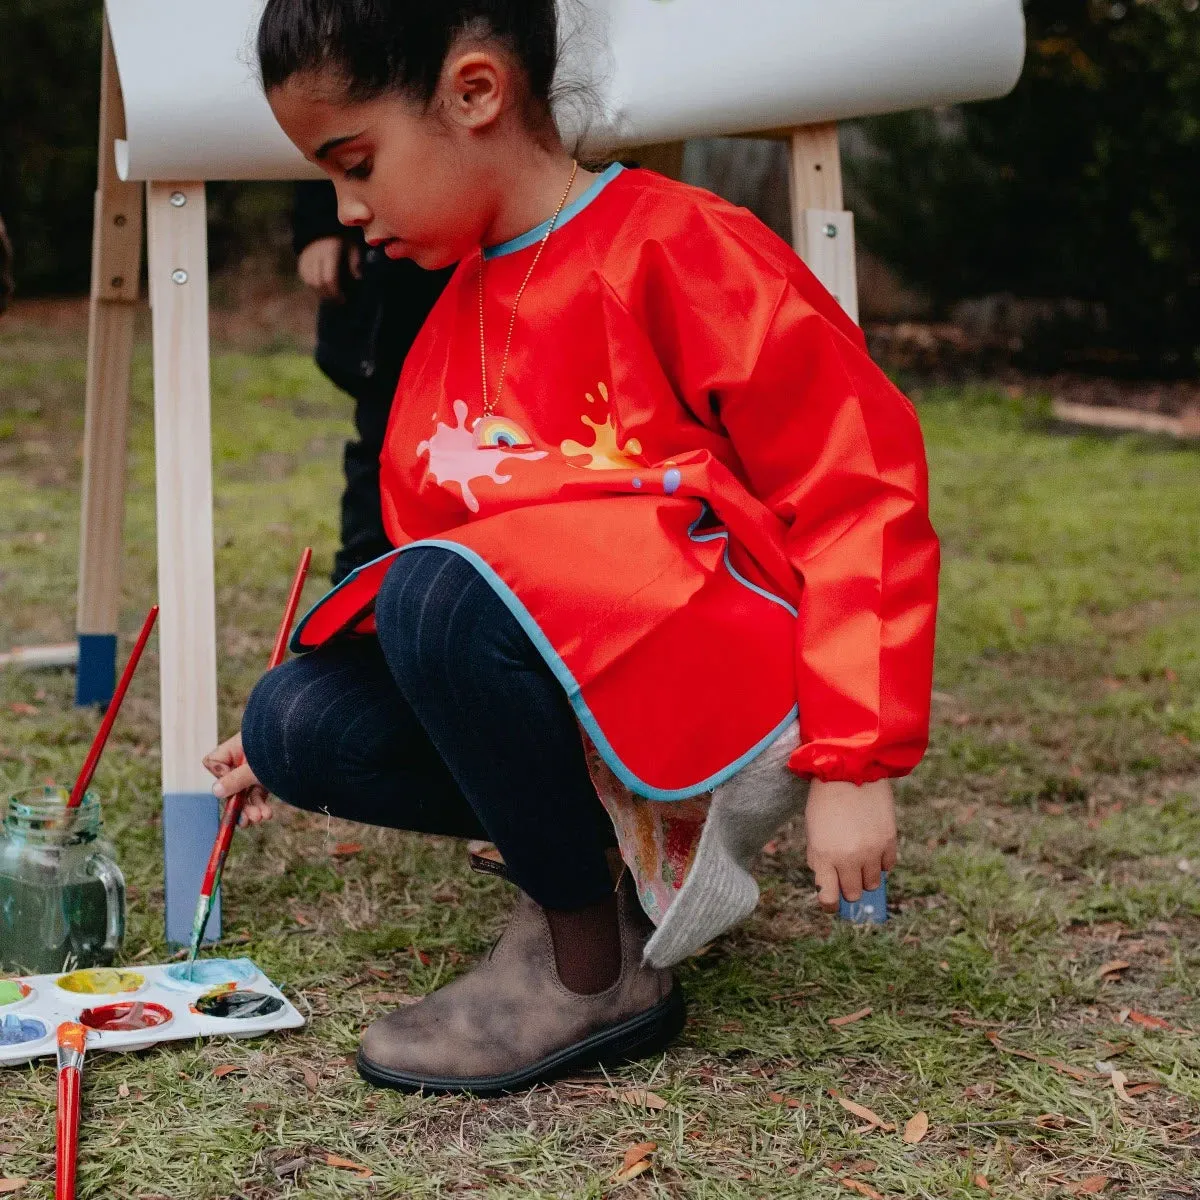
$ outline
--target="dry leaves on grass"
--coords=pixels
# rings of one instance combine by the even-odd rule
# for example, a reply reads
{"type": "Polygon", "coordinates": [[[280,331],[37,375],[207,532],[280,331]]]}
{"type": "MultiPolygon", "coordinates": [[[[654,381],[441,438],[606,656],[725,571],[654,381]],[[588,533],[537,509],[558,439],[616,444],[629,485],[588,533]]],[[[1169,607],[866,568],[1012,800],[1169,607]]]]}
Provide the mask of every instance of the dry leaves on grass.
{"type": "Polygon", "coordinates": [[[1065,1074],[1079,1081],[1086,1081],[1100,1078],[1099,1073],[1088,1069],[1076,1067],[1057,1058],[1039,1055],[1004,1044],[997,1033],[988,1031],[985,1035],[993,1046],[1000,1052],[1022,1058],[1048,1066],[1060,1073],[1065,1074]]]}
{"type": "Polygon", "coordinates": [[[883,1196],[869,1184],[860,1179],[844,1177],[839,1177],[838,1181],[842,1187],[867,1197],[871,1200],[884,1200],[883,1196]]]}
{"type": "Polygon", "coordinates": [[[348,1170],[357,1173],[360,1177],[368,1178],[373,1175],[372,1169],[364,1165],[331,1153],[326,1153],[324,1159],[325,1164],[331,1167],[348,1170]]]}
{"type": "Polygon", "coordinates": [[[305,1086],[310,1095],[314,1095],[319,1091],[320,1087],[319,1079],[312,1067],[307,1064],[302,1064],[302,1072],[305,1086]]]}
{"type": "Polygon", "coordinates": [[[895,1131],[896,1125],[887,1122],[872,1110],[838,1095],[836,1099],[839,1105],[852,1114],[867,1122],[871,1127],[881,1129],[887,1132],[895,1131]]]}
{"type": "Polygon", "coordinates": [[[626,1152],[621,1166],[612,1177],[614,1182],[628,1182],[651,1168],[650,1156],[658,1149],[657,1143],[651,1142],[641,1142],[630,1147],[626,1152]]]}
{"type": "Polygon", "coordinates": [[[802,1107],[802,1102],[798,1099],[794,1097],[790,1097],[778,1092],[768,1092],[768,1099],[772,1102],[778,1104],[782,1104],[790,1108],[798,1108],[802,1107]]]}
{"type": "MultiPolygon", "coordinates": [[[[1123,1010],[1123,1018],[1143,1028],[1158,1030],[1172,1030],[1172,1025],[1161,1017],[1143,1013],[1137,1010],[1123,1010]]],[[[1124,1022],[1119,1015],[1119,1024],[1124,1022]]]]}
{"type": "Polygon", "coordinates": [[[336,844],[331,851],[331,855],[336,858],[345,858],[352,857],[362,852],[363,848],[363,844],[358,842],[342,842],[336,844]]]}
{"type": "Polygon", "coordinates": [[[245,1068],[235,1064],[224,1064],[215,1068],[212,1073],[215,1078],[224,1078],[232,1074],[244,1072],[245,1068]]]}
{"type": "Polygon", "coordinates": [[[991,1192],[991,1186],[986,1176],[981,1173],[974,1175],[973,1183],[976,1187],[987,1192],[991,1192]]]}
{"type": "Polygon", "coordinates": [[[840,1028],[857,1022],[872,1014],[873,1009],[868,1006],[853,1013],[828,1019],[828,1022],[831,1026],[840,1028]]]}
{"type": "Polygon", "coordinates": [[[24,1188],[28,1184],[29,1180],[22,1178],[5,1178],[0,1180],[0,1193],[13,1193],[24,1188]]]}
{"type": "Polygon", "coordinates": [[[1095,978],[1102,980],[1108,977],[1115,977],[1132,966],[1127,960],[1115,959],[1104,963],[1095,973],[1095,978]]]}
{"type": "Polygon", "coordinates": [[[1081,1181],[1065,1185],[1064,1190],[1073,1195],[1093,1195],[1103,1192],[1109,1182],[1109,1178],[1103,1175],[1092,1175],[1081,1181]]]}
{"type": "Polygon", "coordinates": [[[614,1093],[616,1098],[636,1106],[658,1111],[664,1110],[669,1107],[668,1102],[656,1093],[642,1089],[625,1089],[614,1093]]]}
{"type": "Polygon", "coordinates": [[[924,1111],[919,1111],[906,1122],[903,1134],[903,1141],[908,1144],[919,1144],[927,1134],[929,1126],[929,1117],[924,1111]]]}

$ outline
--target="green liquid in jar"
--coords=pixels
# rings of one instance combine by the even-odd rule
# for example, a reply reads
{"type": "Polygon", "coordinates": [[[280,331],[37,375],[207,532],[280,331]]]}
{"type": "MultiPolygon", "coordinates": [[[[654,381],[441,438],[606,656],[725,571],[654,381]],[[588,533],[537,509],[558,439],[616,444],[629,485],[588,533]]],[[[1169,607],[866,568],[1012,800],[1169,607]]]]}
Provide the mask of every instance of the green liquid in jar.
{"type": "Polygon", "coordinates": [[[20,974],[44,974],[77,968],[111,965],[115,951],[105,950],[108,904],[104,883],[98,879],[60,885],[56,883],[43,886],[0,873],[0,969],[20,974]]]}

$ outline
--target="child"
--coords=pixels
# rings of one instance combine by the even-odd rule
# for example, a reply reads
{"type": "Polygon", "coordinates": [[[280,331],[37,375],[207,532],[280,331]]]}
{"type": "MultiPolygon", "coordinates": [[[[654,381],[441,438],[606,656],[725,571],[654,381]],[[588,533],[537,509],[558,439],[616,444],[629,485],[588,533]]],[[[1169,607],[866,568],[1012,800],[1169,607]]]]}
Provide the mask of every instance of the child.
{"type": "Polygon", "coordinates": [[[258,42],[264,88],[283,130],[336,184],[340,218],[389,255],[432,269],[461,263],[408,355],[386,435],[381,481],[385,527],[399,549],[353,573],[306,616],[293,641],[305,653],[260,681],[236,736],[207,759],[222,798],[251,786],[250,820],[266,817],[266,790],[302,808],[404,829],[491,838],[520,894],[509,928],[479,967],[367,1028],[357,1057],[361,1074],[380,1086],[487,1094],[530,1085],[556,1073],[660,1050],[682,1026],[683,1000],[669,967],[748,913],[758,895],[747,868],[774,828],[807,798],[808,855],[825,908],[875,886],[896,855],[891,777],[911,771],[926,746],[937,567],[920,433],[912,408],[868,359],[860,332],[790,250],[744,210],[646,171],[583,169],[560,144],[549,106],[556,51],[555,0],[267,0],[258,42]]]}
{"type": "Polygon", "coordinates": [[[341,543],[333,562],[332,583],[337,584],[355,568],[392,549],[382,522],[379,487],[379,463],[387,421],[405,355],[451,272],[425,272],[408,260],[393,261],[362,242],[362,230],[339,225],[334,187],[326,181],[306,181],[296,184],[293,217],[293,241],[300,277],[320,296],[315,361],[330,380],[354,400],[354,424],[359,439],[346,443],[343,460],[345,484],[341,500],[341,543]]]}

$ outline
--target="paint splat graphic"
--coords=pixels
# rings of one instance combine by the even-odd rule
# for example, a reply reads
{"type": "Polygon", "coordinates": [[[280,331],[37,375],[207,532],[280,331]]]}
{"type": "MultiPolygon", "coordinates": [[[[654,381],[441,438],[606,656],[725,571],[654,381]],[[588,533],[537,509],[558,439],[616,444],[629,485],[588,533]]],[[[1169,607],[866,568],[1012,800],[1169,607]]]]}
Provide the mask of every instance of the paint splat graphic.
{"type": "Polygon", "coordinates": [[[511,449],[503,445],[491,446],[478,446],[475,431],[466,425],[468,407],[465,401],[456,400],[453,406],[456,422],[453,426],[437,420],[435,431],[429,440],[421,442],[417,448],[418,455],[428,455],[430,472],[437,484],[445,488],[450,482],[458,485],[464,503],[471,512],[479,512],[479,502],[470,486],[475,480],[488,479],[497,484],[507,483],[512,476],[500,472],[506,460],[534,461],[546,457],[545,451],[511,449]]]}
{"type": "MultiPolygon", "coordinates": [[[[566,458],[587,456],[589,462],[582,464],[572,464],[591,470],[625,470],[639,465],[631,455],[639,455],[643,451],[640,442],[635,438],[628,439],[623,448],[618,445],[617,434],[610,410],[603,423],[594,422],[586,413],[581,417],[581,422],[593,431],[592,445],[587,446],[571,439],[564,440],[559,448],[566,458]]],[[[604,383],[599,383],[597,389],[606,405],[609,400],[608,390],[604,383]]],[[[586,393],[587,400],[593,404],[597,403],[592,393],[586,393]]]]}

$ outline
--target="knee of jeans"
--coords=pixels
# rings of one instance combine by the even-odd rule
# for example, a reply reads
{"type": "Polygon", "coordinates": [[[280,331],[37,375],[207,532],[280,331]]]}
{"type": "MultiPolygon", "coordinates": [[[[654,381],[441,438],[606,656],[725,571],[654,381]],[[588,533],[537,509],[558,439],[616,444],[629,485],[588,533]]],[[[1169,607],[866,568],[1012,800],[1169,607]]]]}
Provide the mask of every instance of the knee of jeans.
{"type": "Polygon", "coordinates": [[[399,682],[414,681],[439,670],[441,653],[449,632],[448,624],[454,603],[460,560],[451,552],[434,547],[418,547],[399,555],[388,571],[377,594],[375,611],[377,634],[390,669],[399,682]]]}
{"type": "Polygon", "coordinates": [[[267,672],[253,688],[242,718],[242,745],[247,761],[260,783],[270,792],[288,803],[304,807],[303,795],[312,781],[313,768],[320,764],[296,761],[296,748],[313,747],[312,729],[306,727],[306,718],[311,712],[310,706],[296,702],[298,688],[305,683],[305,660],[297,659],[267,672]]]}
{"type": "Polygon", "coordinates": [[[525,664],[530,658],[540,661],[518,623],[473,564],[456,553],[435,547],[417,547],[399,556],[386,575],[376,601],[376,624],[380,643],[394,678],[413,704],[419,704],[418,691],[466,682],[477,684],[492,671],[525,664]]]}

